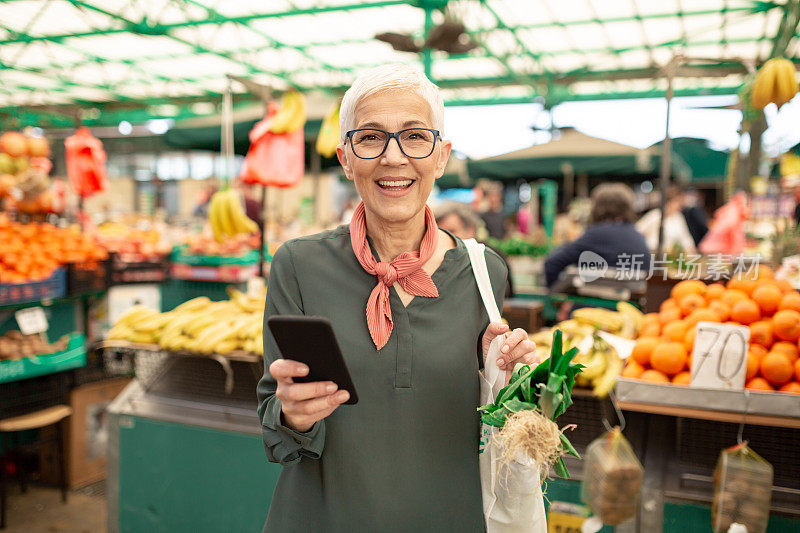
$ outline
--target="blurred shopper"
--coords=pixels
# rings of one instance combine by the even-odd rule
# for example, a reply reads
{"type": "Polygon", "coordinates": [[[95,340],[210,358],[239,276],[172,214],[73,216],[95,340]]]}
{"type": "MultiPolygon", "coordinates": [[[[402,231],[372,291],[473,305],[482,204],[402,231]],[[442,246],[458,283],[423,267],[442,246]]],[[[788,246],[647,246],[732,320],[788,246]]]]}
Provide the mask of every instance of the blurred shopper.
{"type": "MultiPolygon", "coordinates": [[[[485,525],[478,460],[479,426],[475,409],[480,395],[478,373],[493,338],[504,336],[500,365],[508,378],[516,363],[536,364],[535,345],[521,328],[511,332],[500,322],[490,323],[479,294],[464,241],[439,229],[427,201],[436,180],[443,175],[452,144],[441,136],[444,108],[441,93],[421,71],[405,65],[385,65],[361,74],[342,98],[340,118],[341,140],[336,153],[347,179],[352,180],[361,198],[349,225],[285,242],[275,253],[270,272],[265,318],[281,315],[314,315],[329,318],[359,394],[358,404],[341,406],[350,396],[331,382],[294,382],[294,378],[308,375],[309,367],[283,357],[267,327],[264,331],[264,372],[257,389],[263,440],[269,460],[284,465],[275,488],[264,532],[363,532],[484,531],[485,525]]],[[[506,267],[494,251],[484,250],[497,307],[502,308],[506,267]]]]}
{"type": "MultiPolygon", "coordinates": [[[[451,233],[462,240],[476,238],[478,229],[483,223],[475,211],[468,205],[457,202],[448,202],[439,206],[434,210],[437,226],[442,229],[451,233]]],[[[497,253],[506,264],[508,271],[505,296],[507,298],[513,297],[513,287],[510,268],[507,259],[504,254],[492,246],[484,244],[497,253]]]]}
{"type": "Polygon", "coordinates": [[[487,195],[488,209],[480,214],[480,216],[484,223],[491,237],[498,239],[503,239],[506,235],[506,218],[503,212],[502,187],[490,191],[487,195]]]}
{"type": "Polygon", "coordinates": [[[632,266],[636,263],[644,274],[649,270],[650,262],[649,250],[644,238],[634,227],[635,214],[633,209],[634,197],[633,193],[627,185],[620,183],[606,183],[598,186],[592,192],[592,205],[589,220],[589,226],[583,235],[574,241],[561,246],[549,254],[545,261],[545,279],[547,287],[552,287],[558,279],[560,274],[570,265],[577,265],[580,255],[587,250],[603,258],[610,268],[632,266]]]}
{"type": "Polygon", "coordinates": [[[683,205],[681,212],[694,242],[696,247],[699,246],[700,242],[708,231],[708,218],[703,206],[704,202],[699,198],[700,194],[697,190],[690,192],[678,190],[683,198],[682,200],[683,205]]]}
{"type": "MultiPolygon", "coordinates": [[[[684,198],[682,191],[676,187],[671,187],[667,193],[666,213],[663,221],[664,233],[662,250],[666,253],[676,251],[691,254],[696,253],[696,245],[683,214],[684,198]]],[[[643,215],[636,224],[636,229],[644,235],[648,248],[653,251],[657,250],[659,238],[659,224],[661,216],[661,208],[655,208],[643,215]]]]}

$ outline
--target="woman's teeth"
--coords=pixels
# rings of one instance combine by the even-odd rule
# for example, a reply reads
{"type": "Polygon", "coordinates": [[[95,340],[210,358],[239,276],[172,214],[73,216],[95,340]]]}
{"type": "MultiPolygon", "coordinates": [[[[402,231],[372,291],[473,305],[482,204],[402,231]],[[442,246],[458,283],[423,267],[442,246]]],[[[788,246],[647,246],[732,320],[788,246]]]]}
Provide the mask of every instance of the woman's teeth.
{"type": "Polygon", "coordinates": [[[401,190],[407,188],[413,183],[413,180],[379,180],[378,185],[382,188],[386,189],[401,190]]]}

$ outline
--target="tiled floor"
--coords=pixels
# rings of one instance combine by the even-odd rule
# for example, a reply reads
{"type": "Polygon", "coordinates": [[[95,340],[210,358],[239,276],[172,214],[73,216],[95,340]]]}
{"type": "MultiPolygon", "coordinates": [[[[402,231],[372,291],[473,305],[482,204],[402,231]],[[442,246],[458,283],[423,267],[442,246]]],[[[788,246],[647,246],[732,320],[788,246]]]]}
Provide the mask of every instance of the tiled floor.
{"type": "Polygon", "coordinates": [[[66,503],[61,503],[60,492],[57,488],[34,485],[30,486],[25,494],[21,493],[18,485],[12,482],[9,487],[6,526],[2,533],[102,533],[106,531],[106,505],[103,485],[95,485],[69,492],[66,503]]]}

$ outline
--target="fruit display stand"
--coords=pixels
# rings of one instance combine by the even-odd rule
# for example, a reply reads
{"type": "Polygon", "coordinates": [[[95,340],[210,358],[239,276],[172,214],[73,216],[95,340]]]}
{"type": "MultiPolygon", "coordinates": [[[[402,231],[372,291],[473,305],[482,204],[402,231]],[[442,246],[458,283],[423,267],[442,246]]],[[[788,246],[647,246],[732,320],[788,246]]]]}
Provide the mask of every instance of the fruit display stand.
{"type": "Polygon", "coordinates": [[[45,355],[31,355],[14,360],[10,359],[0,360],[0,384],[7,383],[82,367],[87,364],[87,352],[85,346],[85,337],[81,334],[71,334],[66,349],[45,355]]]}
{"type": "Polygon", "coordinates": [[[258,275],[258,262],[259,256],[257,251],[252,250],[239,257],[197,255],[186,253],[186,246],[176,247],[171,256],[172,263],[170,272],[172,279],[179,279],[197,281],[207,281],[229,283],[242,283],[254,276],[258,275]]]}

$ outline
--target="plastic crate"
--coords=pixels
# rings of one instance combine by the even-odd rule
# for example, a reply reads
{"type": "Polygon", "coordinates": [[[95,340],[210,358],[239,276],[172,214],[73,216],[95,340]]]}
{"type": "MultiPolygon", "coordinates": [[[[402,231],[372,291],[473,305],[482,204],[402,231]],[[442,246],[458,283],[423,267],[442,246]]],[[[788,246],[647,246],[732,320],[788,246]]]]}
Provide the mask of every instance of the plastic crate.
{"type": "Polygon", "coordinates": [[[7,383],[0,386],[0,419],[23,415],[38,410],[61,404],[69,404],[69,394],[73,378],[71,372],[61,372],[38,377],[7,383]]]}
{"type": "Polygon", "coordinates": [[[0,306],[54,299],[63,297],[66,293],[66,271],[62,268],[58,268],[50,277],[45,280],[18,284],[0,284],[0,306]]]}
{"type": "Polygon", "coordinates": [[[43,355],[33,355],[14,360],[0,360],[0,384],[18,381],[46,374],[51,374],[85,366],[87,362],[87,356],[85,344],[85,335],[77,333],[72,333],[69,338],[68,345],[65,350],[43,355]]]}
{"type": "Polygon", "coordinates": [[[113,255],[111,263],[110,284],[115,285],[137,283],[159,283],[165,280],[169,272],[169,259],[165,257],[158,261],[150,261],[130,262],[122,261],[117,255],[113,255]]]}
{"type": "Polygon", "coordinates": [[[93,261],[67,264],[67,294],[72,295],[76,295],[88,293],[101,292],[107,290],[110,285],[111,259],[93,261]]]}

